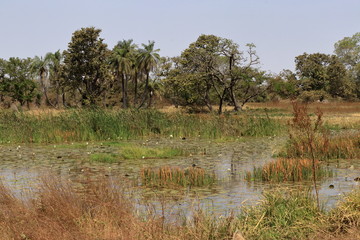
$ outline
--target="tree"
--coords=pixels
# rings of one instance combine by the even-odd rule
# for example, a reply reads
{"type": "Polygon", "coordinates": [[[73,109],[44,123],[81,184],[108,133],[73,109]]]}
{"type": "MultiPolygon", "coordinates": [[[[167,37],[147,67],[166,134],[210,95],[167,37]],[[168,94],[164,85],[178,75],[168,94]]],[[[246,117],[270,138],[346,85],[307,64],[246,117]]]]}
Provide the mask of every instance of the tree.
{"type": "Polygon", "coordinates": [[[235,111],[241,110],[242,106],[251,99],[258,95],[262,91],[257,91],[262,84],[261,80],[265,78],[258,78],[260,71],[255,70],[253,67],[260,62],[253,44],[248,44],[247,58],[239,49],[239,46],[230,39],[221,38],[214,35],[202,35],[193,43],[191,43],[187,49],[183,51],[173,71],[169,73],[169,81],[182,88],[183,96],[191,100],[196,99],[197,102],[202,101],[212,111],[212,104],[215,95],[219,104],[218,112],[220,115],[225,101],[229,101],[234,107],[235,111]],[[181,87],[185,82],[187,86],[199,86],[201,91],[195,91],[181,87]],[[245,90],[246,94],[241,95],[239,92],[245,90]],[[237,104],[240,96],[242,105],[237,104]],[[196,96],[192,96],[188,94],[197,94],[197,92],[201,93],[196,96]],[[256,75],[258,81],[253,81],[256,75]]]}
{"type": "MultiPolygon", "coordinates": [[[[329,94],[333,97],[343,97],[343,98],[351,96],[351,92],[349,90],[353,89],[347,77],[346,70],[345,66],[341,63],[338,57],[334,55],[328,55],[320,53],[310,54],[304,53],[304,54],[297,56],[295,60],[296,66],[296,70],[297,74],[302,82],[302,91],[312,91],[319,92],[321,91],[329,94]]],[[[321,96],[319,100],[323,100],[321,96]]]]}
{"type": "Polygon", "coordinates": [[[2,61],[2,69],[0,75],[0,82],[2,94],[10,97],[13,101],[17,101],[23,106],[26,102],[29,108],[29,103],[32,102],[37,94],[36,84],[33,80],[32,64],[32,60],[29,58],[25,59],[15,58],[11,58],[7,61],[2,61]]]}
{"type": "Polygon", "coordinates": [[[139,54],[137,58],[137,63],[138,61],[140,71],[143,71],[146,77],[142,102],[140,104],[138,108],[141,108],[144,104],[148,97],[150,97],[149,102],[150,103],[151,103],[151,99],[153,92],[149,91],[149,87],[150,73],[156,68],[158,63],[160,59],[160,55],[157,53],[161,50],[157,49],[154,49],[155,42],[153,41],[148,41],[150,42],[146,45],[147,44],[142,44],[143,48],[139,50],[139,54]]]}
{"type": "Polygon", "coordinates": [[[60,93],[62,96],[62,102],[63,106],[66,106],[65,95],[65,90],[63,74],[64,65],[63,62],[64,58],[62,53],[59,50],[54,53],[49,53],[49,76],[50,84],[55,87],[56,97],[55,105],[59,107],[60,97],[60,93]]]}
{"type": "Polygon", "coordinates": [[[291,70],[286,69],[282,71],[278,74],[278,75],[270,79],[271,83],[270,94],[273,94],[272,98],[279,97],[283,99],[293,99],[297,97],[299,95],[300,91],[300,81],[296,78],[296,74],[291,71],[291,70]]]}
{"type": "Polygon", "coordinates": [[[334,49],[335,54],[339,57],[340,61],[345,65],[349,72],[349,76],[354,83],[356,84],[357,96],[360,97],[360,32],[359,32],[350,37],[346,37],[336,43],[335,44],[335,51],[334,49]]]}
{"type": "Polygon", "coordinates": [[[109,68],[107,62],[110,53],[107,46],[99,36],[101,30],[93,27],[83,28],[74,32],[71,41],[68,45],[68,50],[64,52],[64,58],[66,77],[66,85],[70,86],[77,89],[81,95],[82,105],[94,105],[99,97],[105,90],[108,87],[106,83],[109,78],[109,68]]]}
{"type": "Polygon", "coordinates": [[[43,57],[35,56],[33,60],[32,61],[32,71],[34,71],[34,73],[38,75],[40,84],[42,89],[43,95],[45,97],[42,103],[44,105],[45,103],[49,105],[54,106],[49,99],[48,95],[48,91],[47,91],[50,86],[49,76],[50,72],[49,66],[51,59],[52,55],[51,53],[47,53],[43,59],[43,57]]]}
{"type": "Polygon", "coordinates": [[[137,73],[134,71],[134,67],[136,59],[135,51],[136,45],[132,43],[134,41],[131,39],[127,40],[119,41],[118,43],[114,48],[111,55],[110,62],[115,72],[115,77],[120,81],[121,79],[122,93],[122,98],[123,108],[128,108],[128,82],[131,77],[137,73]]]}

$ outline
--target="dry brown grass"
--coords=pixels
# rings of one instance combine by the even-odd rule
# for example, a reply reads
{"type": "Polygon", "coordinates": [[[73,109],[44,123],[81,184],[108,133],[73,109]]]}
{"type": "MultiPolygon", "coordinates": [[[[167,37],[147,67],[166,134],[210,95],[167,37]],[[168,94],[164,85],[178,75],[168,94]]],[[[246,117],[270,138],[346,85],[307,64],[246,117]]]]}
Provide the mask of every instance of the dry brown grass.
{"type": "Polygon", "coordinates": [[[37,198],[30,201],[21,201],[13,196],[8,189],[1,185],[0,190],[0,239],[33,239],[39,240],[96,239],[146,239],[145,233],[152,239],[156,239],[159,235],[164,233],[158,229],[162,226],[159,220],[155,218],[150,219],[145,223],[139,218],[135,217],[133,210],[133,204],[127,199],[124,196],[120,189],[110,185],[112,183],[107,181],[86,185],[84,189],[79,193],[69,184],[60,181],[60,179],[48,178],[42,182],[41,190],[37,193],[37,198]]]}
{"type": "Polygon", "coordinates": [[[134,207],[136,202],[131,193],[131,189],[123,186],[125,182],[106,179],[88,183],[80,188],[75,186],[70,182],[62,180],[57,177],[50,177],[42,179],[42,185],[31,200],[18,200],[4,185],[0,185],[0,239],[5,240],[120,240],[146,239],[153,240],[194,240],[217,239],[221,240],[260,239],[256,236],[307,236],[310,232],[318,236],[326,236],[330,239],[352,239],[347,236],[358,236],[360,219],[359,210],[359,190],[343,200],[345,201],[329,215],[317,211],[313,206],[312,200],[306,198],[306,194],[284,196],[277,194],[268,194],[264,203],[243,215],[238,217],[232,214],[220,218],[199,210],[194,210],[191,219],[185,220],[179,216],[172,219],[167,219],[149,212],[143,212],[140,216],[134,207]],[[324,223],[327,228],[314,227],[314,217],[324,223]],[[268,235],[268,231],[273,229],[274,223],[284,235],[282,235],[275,231],[268,235]],[[271,212],[275,215],[264,216],[264,211],[271,212]],[[306,228],[305,232],[298,234],[306,228]],[[256,234],[261,231],[263,235],[256,234]]]}

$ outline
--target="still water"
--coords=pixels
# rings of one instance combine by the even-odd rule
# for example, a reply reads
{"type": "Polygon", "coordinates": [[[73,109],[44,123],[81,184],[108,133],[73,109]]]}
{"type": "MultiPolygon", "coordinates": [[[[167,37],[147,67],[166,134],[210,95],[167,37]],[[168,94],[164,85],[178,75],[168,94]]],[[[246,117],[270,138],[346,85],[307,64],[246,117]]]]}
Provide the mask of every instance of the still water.
{"type": "MultiPolygon", "coordinates": [[[[261,166],[266,162],[272,160],[272,156],[284,146],[286,139],[280,138],[268,137],[264,138],[243,138],[233,142],[226,142],[208,141],[196,139],[153,139],[131,142],[135,144],[152,147],[176,147],[186,150],[187,156],[170,159],[148,159],[124,160],[114,163],[102,163],[90,161],[89,156],[95,153],[112,153],[116,154],[121,150],[121,145],[109,142],[94,142],[78,144],[58,145],[0,145],[0,174],[3,182],[14,191],[17,196],[28,196],[27,192],[35,192],[38,185],[39,177],[48,174],[55,174],[64,179],[68,179],[80,185],[90,181],[95,181],[102,178],[120,177],[132,181],[137,185],[140,169],[144,167],[152,167],[168,165],[172,166],[189,167],[194,164],[216,174],[218,181],[213,187],[176,190],[161,190],[136,187],[137,197],[141,203],[147,202],[157,206],[161,199],[165,199],[172,209],[188,208],[195,204],[219,214],[227,213],[230,209],[235,210],[244,205],[252,205],[260,200],[264,191],[293,188],[310,189],[312,183],[291,183],[273,184],[258,182],[248,182],[244,180],[245,172],[251,170],[256,166],[261,166]]],[[[354,181],[355,177],[360,177],[360,160],[337,160],[329,163],[327,167],[333,169],[335,173],[333,177],[320,182],[319,193],[324,206],[328,208],[332,207],[343,194],[359,187],[359,182],[354,181]],[[335,188],[328,188],[331,184],[335,188]]]]}

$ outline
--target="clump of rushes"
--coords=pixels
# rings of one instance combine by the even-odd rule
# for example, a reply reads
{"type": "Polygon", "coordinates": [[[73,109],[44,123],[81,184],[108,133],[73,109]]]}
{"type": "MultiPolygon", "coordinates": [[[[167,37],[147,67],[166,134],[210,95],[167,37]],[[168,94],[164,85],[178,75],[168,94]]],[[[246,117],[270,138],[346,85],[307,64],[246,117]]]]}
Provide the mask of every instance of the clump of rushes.
{"type": "MultiPolygon", "coordinates": [[[[259,181],[279,182],[290,181],[295,181],[312,180],[313,175],[313,169],[312,160],[308,159],[298,159],[280,158],[268,163],[261,167],[255,167],[252,172],[250,171],[246,172],[245,180],[252,181],[250,180],[259,181]]],[[[333,176],[333,171],[329,169],[325,168],[320,165],[319,161],[315,161],[316,174],[316,178],[319,179],[333,176]]]]}
{"type": "Polygon", "coordinates": [[[216,179],[214,174],[206,173],[204,169],[196,167],[192,167],[184,169],[177,167],[164,166],[156,169],[150,168],[143,168],[140,173],[141,181],[144,186],[155,187],[197,187],[208,186],[214,184],[216,179]]]}
{"type": "Polygon", "coordinates": [[[246,239],[268,240],[283,239],[307,239],[311,235],[322,227],[321,220],[323,216],[323,212],[318,209],[316,204],[308,192],[306,195],[306,193],[298,191],[281,191],[264,193],[264,199],[260,204],[253,207],[247,207],[243,208],[237,222],[240,231],[242,232],[246,239]]]}
{"type": "MultiPolygon", "coordinates": [[[[360,193],[359,189],[354,191],[353,191],[346,195],[344,197],[337,205],[334,209],[331,210],[328,216],[328,231],[334,235],[351,234],[353,230],[357,229],[358,238],[360,235],[360,231],[359,233],[360,223],[360,193]]],[[[359,239],[354,236],[353,240],[354,239],[359,239]]]]}
{"type": "MultiPolygon", "coordinates": [[[[337,159],[352,159],[360,157],[360,134],[358,133],[338,134],[331,137],[329,133],[324,133],[315,137],[314,139],[314,153],[320,160],[337,159]]],[[[297,138],[296,139],[293,135],[287,146],[285,155],[289,157],[310,157],[311,153],[310,148],[297,138]]]]}

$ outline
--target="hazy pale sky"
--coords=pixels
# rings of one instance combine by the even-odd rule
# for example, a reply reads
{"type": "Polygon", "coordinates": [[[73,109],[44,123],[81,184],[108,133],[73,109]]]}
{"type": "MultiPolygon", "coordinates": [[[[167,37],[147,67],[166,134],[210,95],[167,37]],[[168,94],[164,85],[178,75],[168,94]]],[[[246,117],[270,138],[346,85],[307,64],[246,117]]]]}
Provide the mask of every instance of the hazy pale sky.
{"type": "Polygon", "coordinates": [[[229,38],[240,45],[244,51],[246,43],[255,43],[261,62],[261,69],[276,73],[284,69],[294,69],[294,58],[304,52],[311,53],[320,52],[329,54],[333,52],[334,43],[347,36],[351,36],[360,30],[360,0],[116,0],[0,0],[0,58],[42,56],[49,52],[53,52],[59,49],[65,50],[73,32],[83,27],[93,26],[102,29],[101,36],[111,49],[119,40],[132,39],[139,44],[154,40],[162,56],[177,56],[202,34],[212,34],[222,37],[229,38]]]}

